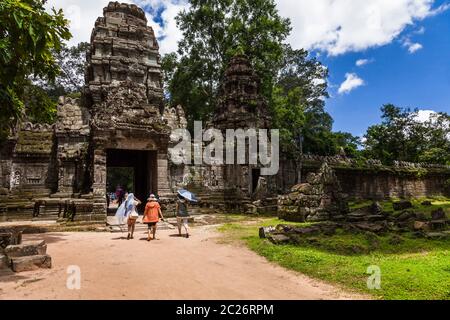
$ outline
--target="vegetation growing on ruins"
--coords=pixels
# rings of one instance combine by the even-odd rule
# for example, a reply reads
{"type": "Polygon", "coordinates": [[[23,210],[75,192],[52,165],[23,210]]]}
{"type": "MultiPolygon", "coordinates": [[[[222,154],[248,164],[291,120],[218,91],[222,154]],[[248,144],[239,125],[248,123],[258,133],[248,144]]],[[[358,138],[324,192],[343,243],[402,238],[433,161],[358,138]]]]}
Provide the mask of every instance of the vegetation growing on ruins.
{"type": "MultiPolygon", "coordinates": [[[[196,120],[209,120],[217,102],[220,80],[229,61],[236,54],[246,54],[261,79],[261,92],[269,103],[273,119],[273,127],[280,128],[283,154],[297,161],[301,154],[333,155],[344,154],[363,164],[366,159],[380,159],[384,165],[392,165],[394,161],[450,164],[450,116],[445,113],[434,114],[428,121],[419,120],[417,110],[403,109],[390,104],[381,107],[383,123],[369,127],[362,141],[349,133],[332,131],[333,119],[325,110],[325,100],[328,96],[328,69],[303,49],[295,50],[285,42],[291,30],[289,20],[280,16],[273,0],[251,2],[236,0],[204,1],[192,0],[190,8],[177,16],[177,23],[184,35],[177,52],[164,55],[162,60],[165,88],[169,105],[181,104],[186,110],[189,126],[196,120]]],[[[0,4],[0,21],[3,28],[0,37],[0,52],[2,72],[0,76],[0,88],[2,103],[6,108],[2,118],[0,130],[4,137],[17,120],[25,115],[28,121],[39,123],[54,123],[58,96],[65,95],[79,97],[84,80],[85,57],[89,44],[84,42],[70,48],[63,42],[71,37],[62,11],[46,13],[41,0],[6,0],[0,4]]]]}
{"type": "Polygon", "coordinates": [[[351,156],[357,151],[357,139],[347,133],[332,133],[332,117],[324,110],[325,100],[328,96],[327,85],[328,70],[305,50],[295,50],[284,42],[290,32],[290,21],[279,16],[274,0],[252,1],[222,0],[224,1],[191,1],[191,6],[188,11],[180,13],[176,20],[183,33],[183,39],[180,43],[178,52],[166,55],[162,60],[166,88],[170,105],[182,104],[186,109],[190,126],[196,120],[209,120],[218,96],[220,79],[230,59],[236,54],[246,54],[262,81],[262,93],[269,102],[274,120],[274,127],[282,128],[281,139],[285,154],[297,159],[300,152],[328,155],[337,154],[342,147],[351,156]]]}
{"type": "Polygon", "coordinates": [[[196,120],[209,120],[217,99],[220,80],[225,69],[232,56],[238,53],[247,55],[262,80],[262,93],[269,102],[273,120],[273,126],[281,129],[281,140],[284,154],[298,161],[300,154],[336,155],[344,153],[348,156],[357,159],[380,159],[384,165],[392,165],[394,161],[402,161],[445,164],[450,163],[450,119],[448,114],[442,113],[435,115],[428,121],[419,121],[417,112],[389,104],[382,107],[383,122],[368,129],[363,141],[349,133],[332,131],[333,119],[325,110],[325,100],[328,96],[327,87],[328,69],[304,50],[294,50],[285,41],[290,31],[290,21],[279,16],[274,0],[267,0],[254,2],[231,0],[220,1],[191,1],[191,8],[179,14],[177,18],[178,25],[183,32],[183,40],[180,42],[178,52],[166,55],[162,60],[168,103],[174,105],[181,104],[186,110],[190,126],[196,120]]]}
{"type": "MultiPolygon", "coordinates": [[[[311,224],[289,223],[278,219],[268,218],[261,218],[257,219],[253,218],[253,222],[244,223],[228,223],[218,229],[225,235],[223,241],[242,241],[251,249],[269,260],[287,268],[352,289],[369,294],[375,298],[394,299],[448,299],[450,290],[448,279],[450,256],[450,243],[445,240],[427,240],[415,237],[411,234],[393,235],[377,235],[370,233],[350,234],[341,230],[332,236],[313,236],[305,238],[301,245],[275,245],[266,240],[258,238],[258,228],[262,226],[274,226],[280,224],[307,226],[311,224]],[[373,265],[379,266],[381,270],[381,290],[367,290],[367,268],[373,265]]],[[[432,206],[426,208],[419,205],[426,199],[419,199],[413,200],[417,211],[427,213],[439,207],[443,207],[450,213],[450,198],[432,198],[432,206]]],[[[353,202],[351,207],[356,208],[366,206],[367,202],[353,202]]],[[[392,209],[392,201],[387,201],[380,204],[387,210],[392,209]]]]}
{"type": "Polygon", "coordinates": [[[205,120],[209,117],[217,103],[220,79],[232,57],[237,54],[243,54],[247,55],[262,81],[262,92],[266,99],[270,97],[278,70],[283,56],[283,43],[291,30],[289,19],[280,17],[274,0],[253,1],[231,0],[212,0],[205,1],[191,0],[189,9],[180,13],[177,17],[177,24],[183,34],[183,38],[179,44],[178,53],[167,57],[174,68],[174,73],[166,73],[171,103],[184,105],[191,124],[193,120],[205,120]]]}

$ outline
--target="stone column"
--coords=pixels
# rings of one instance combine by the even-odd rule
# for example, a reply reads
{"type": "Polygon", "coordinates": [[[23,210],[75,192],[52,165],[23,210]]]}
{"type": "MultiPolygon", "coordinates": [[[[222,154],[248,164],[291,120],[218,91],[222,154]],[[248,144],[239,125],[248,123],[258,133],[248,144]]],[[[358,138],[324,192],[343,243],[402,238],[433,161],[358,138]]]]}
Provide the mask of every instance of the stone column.
{"type": "Polygon", "coordinates": [[[74,163],[61,161],[59,168],[58,190],[57,195],[60,197],[70,197],[74,193],[74,189],[76,172],[76,168],[74,163]]]}
{"type": "Polygon", "coordinates": [[[93,169],[94,173],[93,178],[93,215],[94,215],[93,219],[98,220],[102,219],[106,219],[107,215],[106,192],[106,182],[107,178],[106,173],[106,154],[105,150],[95,150],[94,155],[94,164],[93,169]]]}
{"type": "Polygon", "coordinates": [[[169,177],[168,162],[168,158],[167,153],[162,153],[158,152],[157,159],[157,168],[158,190],[158,194],[161,198],[162,197],[172,196],[172,192],[170,188],[169,177]]]}

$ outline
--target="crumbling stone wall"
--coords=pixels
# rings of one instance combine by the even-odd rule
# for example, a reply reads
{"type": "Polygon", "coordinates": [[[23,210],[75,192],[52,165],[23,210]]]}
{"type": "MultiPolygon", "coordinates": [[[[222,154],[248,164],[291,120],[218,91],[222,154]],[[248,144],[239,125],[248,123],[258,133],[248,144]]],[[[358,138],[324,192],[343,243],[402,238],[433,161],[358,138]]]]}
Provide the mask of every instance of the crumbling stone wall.
{"type": "Polygon", "coordinates": [[[278,201],[278,214],[280,218],[289,221],[295,221],[300,222],[309,221],[342,220],[348,212],[348,206],[343,196],[339,182],[334,172],[327,163],[324,163],[317,174],[309,173],[307,177],[307,182],[292,187],[290,194],[279,196],[278,201]]]}
{"type": "MultiPolygon", "coordinates": [[[[54,126],[26,123],[20,124],[5,143],[0,146],[0,220],[37,218],[48,219],[64,218],[76,212],[76,220],[104,220],[106,216],[106,169],[108,149],[127,149],[153,152],[156,158],[151,165],[153,170],[157,169],[157,192],[164,200],[173,199],[178,188],[185,187],[197,193],[206,207],[224,209],[228,212],[265,212],[277,205],[277,196],[297,184],[297,167],[290,160],[281,160],[279,174],[272,177],[259,177],[257,165],[173,165],[168,157],[168,147],[177,142],[169,140],[171,130],[186,127],[187,121],[182,106],[164,108],[162,79],[158,44],[153,30],[147,23],[144,11],[135,5],[111,2],[97,20],[92,33],[90,50],[87,56],[86,85],[81,99],[63,98],[59,101],[57,122],[54,126]]],[[[449,169],[426,165],[426,175],[403,174],[411,169],[424,169],[413,164],[396,163],[394,168],[380,168],[380,163],[372,160],[363,168],[354,160],[339,156],[327,158],[305,155],[301,170],[303,179],[312,186],[316,182],[308,172],[317,172],[322,162],[326,160],[335,171],[343,192],[350,197],[373,198],[392,196],[416,196],[440,194],[444,188],[444,182],[450,178],[449,169]]],[[[236,56],[231,61],[223,77],[217,104],[210,126],[222,130],[229,129],[272,128],[267,104],[260,92],[260,79],[245,56],[236,56]]],[[[316,210],[321,214],[329,196],[334,197],[333,192],[322,190],[316,194],[302,193],[302,201],[308,198],[314,204],[318,195],[321,200],[316,210]]]]}
{"type": "MultiPolygon", "coordinates": [[[[359,164],[352,165],[347,162],[341,162],[342,157],[334,157],[334,159],[340,159],[340,161],[327,162],[331,157],[315,157],[309,156],[307,161],[302,162],[301,171],[302,182],[306,182],[306,178],[309,173],[314,173],[318,171],[324,160],[333,168],[340,183],[342,190],[349,198],[364,199],[383,199],[395,197],[402,198],[437,196],[445,195],[445,181],[450,178],[450,170],[443,166],[412,164],[408,167],[402,166],[383,166],[374,161],[370,161],[363,166],[359,164]]],[[[280,163],[280,171],[276,177],[276,187],[278,193],[287,193],[297,182],[297,166],[291,161],[283,158],[280,163]]]]}

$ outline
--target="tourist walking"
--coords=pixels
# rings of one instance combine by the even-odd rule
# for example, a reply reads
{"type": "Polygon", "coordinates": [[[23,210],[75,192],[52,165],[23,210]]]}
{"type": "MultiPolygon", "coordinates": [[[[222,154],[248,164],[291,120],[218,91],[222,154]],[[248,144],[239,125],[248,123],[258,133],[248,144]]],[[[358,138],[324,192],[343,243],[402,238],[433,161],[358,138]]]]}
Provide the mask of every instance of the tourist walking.
{"type": "Polygon", "coordinates": [[[128,231],[127,240],[134,239],[134,234],[136,222],[139,216],[139,215],[136,209],[139,204],[141,204],[141,201],[135,197],[133,193],[129,193],[127,198],[125,202],[126,213],[127,219],[128,231]]]}
{"type": "MultiPolygon", "coordinates": [[[[125,220],[127,216],[127,211],[126,202],[124,202],[120,204],[116,212],[115,218],[116,217],[118,225],[121,226],[125,224],[125,220]]],[[[128,193],[124,196],[128,197],[128,193]]]]}
{"type": "Polygon", "coordinates": [[[147,241],[156,240],[156,234],[157,224],[160,218],[164,222],[164,218],[161,209],[160,205],[157,200],[154,194],[151,194],[146,205],[144,214],[143,223],[148,225],[148,236],[147,241]]]}
{"type": "Polygon", "coordinates": [[[177,223],[179,235],[181,238],[182,234],[182,227],[184,227],[186,234],[186,238],[189,238],[189,230],[188,221],[189,217],[188,208],[188,202],[184,197],[179,194],[178,193],[178,198],[176,204],[176,211],[177,223]]]}

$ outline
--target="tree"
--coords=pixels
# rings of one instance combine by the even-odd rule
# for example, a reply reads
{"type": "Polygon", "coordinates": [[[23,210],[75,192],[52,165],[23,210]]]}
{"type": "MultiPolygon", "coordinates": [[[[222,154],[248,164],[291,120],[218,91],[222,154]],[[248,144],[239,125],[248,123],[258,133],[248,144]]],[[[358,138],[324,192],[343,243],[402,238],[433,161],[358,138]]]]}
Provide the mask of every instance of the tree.
{"type": "Polygon", "coordinates": [[[60,51],[55,53],[56,60],[61,72],[59,74],[56,78],[54,88],[62,88],[65,94],[77,93],[82,91],[85,81],[86,56],[90,46],[90,44],[86,42],[82,42],[77,45],[69,47],[65,45],[63,45],[60,51]]]}
{"type": "MultiPolygon", "coordinates": [[[[26,107],[24,101],[25,89],[30,83],[28,79],[32,76],[54,82],[59,70],[53,53],[61,50],[63,41],[70,39],[71,35],[68,29],[68,22],[64,17],[62,10],[57,11],[53,9],[51,14],[46,12],[44,6],[45,0],[1,0],[0,5],[0,102],[2,109],[0,116],[0,135],[4,139],[14,127],[16,123],[24,114],[26,107]]],[[[45,108],[49,105],[45,104],[38,110],[34,110],[34,114],[41,110],[47,112],[45,108]]]]}
{"type": "Polygon", "coordinates": [[[395,160],[413,162],[422,162],[440,164],[450,163],[450,116],[445,113],[439,113],[433,114],[427,121],[421,121],[418,116],[418,110],[403,109],[388,103],[381,108],[383,120],[381,124],[369,127],[365,136],[365,147],[364,156],[381,160],[384,164],[392,164],[395,160]]]}
{"type": "Polygon", "coordinates": [[[334,139],[335,153],[339,153],[342,149],[346,156],[352,158],[357,158],[361,156],[359,148],[361,144],[360,138],[356,137],[349,133],[345,132],[337,132],[333,133],[334,139]]]}
{"type": "Polygon", "coordinates": [[[309,57],[309,53],[305,49],[295,50],[285,44],[282,60],[272,101],[273,107],[274,127],[282,128],[280,134],[282,146],[290,158],[299,159],[301,152],[322,155],[336,155],[342,147],[348,156],[355,156],[357,152],[358,139],[347,133],[332,133],[333,118],[325,111],[325,100],[328,96],[327,85],[328,69],[321,64],[317,59],[309,57]]]}
{"type": "Polygon", "coordinates": [[[219,83],[222,75],[230,59],[238,53],[243,53],[249,57],[253,66],[262,79],[262,91],[265,96],[270,99],[275,77],[283,54],[282,43],[290,32],[290,21],[279,16],[275,2],[271,0],[191,0],[189,9],[180,13],[177,17],[177,23],[183,34],[183,38],[180,42],[176,63],[173,55],[163,60],[163,66],[175,66],[175,72],[169,74],[170,70],[165,68],[170,96],[170,101],[173,105],[181,104],[186,108],[190,123],[195,119],[200,120],[209,118],[216,103],[219,83]]]}

